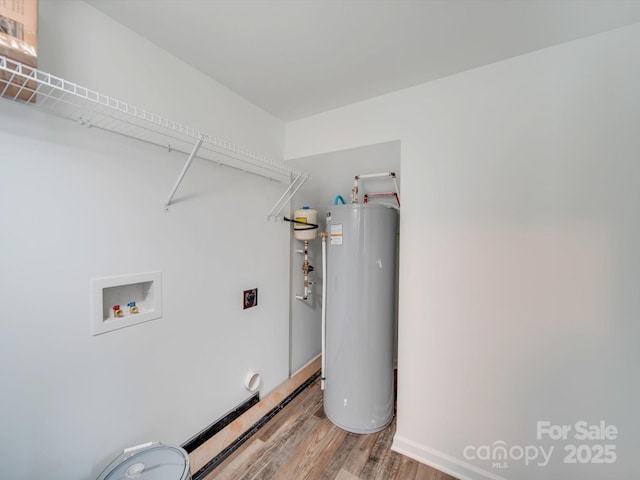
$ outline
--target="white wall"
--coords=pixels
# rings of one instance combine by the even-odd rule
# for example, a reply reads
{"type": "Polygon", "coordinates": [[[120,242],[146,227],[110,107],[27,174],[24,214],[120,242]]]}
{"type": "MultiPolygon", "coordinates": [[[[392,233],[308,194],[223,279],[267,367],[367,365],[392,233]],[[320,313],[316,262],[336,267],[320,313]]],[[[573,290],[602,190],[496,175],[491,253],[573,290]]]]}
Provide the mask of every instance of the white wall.
{"type": "MultiPolygon", "coordinates": [[[[162,206],[183,164],[185,156],[49,116],[31,107],[0,101],[0,303],[2,307],[0,326],[0,477],[16,479],[92,479],[125,447],[153,440],[177,445],[183,442],[250,396],[242,382],[249,369],[262,373],[264,395],[288,378],[289,231],[282,223],[266,222],[267,209],[278,199],[286,185],[239,173],[202,160],[195,161],[178,192],[170,214],[162,206]],[[90,282],[91,278],[160,270],[162,272],[164,318],[94,337],[91,331],[90,282]],[[259,287],[259,307],[242,311],[242,290],[259,287]]],[[[284,130],[282,123],[119,25],[84,2],[42,1],[40,11],[40,68],[276,158],[281,158],[284,130]]]]}
{"type": "MultiPolygon", "coordinates": [[[[289,160],[288,164],[312,175],[312,180],[305,183],[291,201],[292,210],[307,205],[318,210],[319,232],[325,231],[326,225],[325,219],[327,208],[333,205],[336,195],[341,195],[349,203],[354,175],[394,171],[398,176],[398,184],[401,185],[400,158],[400,144],[396,141],[313,156],[289,160]]],[[[291,304],[290,351],[292,372],[296,372],[321,352],[321,331],[322,271],[321,242],[319,237],[309,243],[309,262],[316,269],[310,276],[310,280],[317,283],[312,287],[313,292],[307,301],[296,300],[295,296],[304,293],[302,265],[304,257],[295,251],[303,249],[303,242],[295,239],[292,234],[291,257],[291,304]]],[[[366,192],[393,192],[393,182],[388,179],[369,179],[360,183],[360,202],[366,192]]],[[[389,199],[379,198],[371,201],[378,203],[386,203],[389,199]]]]}
{"type": "Polygon", "coordinates": [[[639,338],[640,230],[640,135],[640,25],[636,25],[525,55],[305,119],[287,125],[286,158],[295,158],[397,139],[401,140],[402,187],[398,425],[393,448],[464,478],[555,479],[638,478],[640,470],[636,457],[640,442],[640,386],[636,369],[640,362],[639,338]],[[501,440],[509,447],[555,447],[548,466],[525,465],[523,460],[508,458],[506,468],[496,468],[490,460],[477,459],[467,447],[494,446],[501,440]],[[587,454],[598,444],[616,446],[617,461],[611,464],[563,464],[570,445],[587,444],[587,454]],[[615,424],[620,434],[616,439],[583,441],[575,438],[575,422],[615,424]],[[537,439],[537,421],[574,426],[566,440],[537,439]]]}

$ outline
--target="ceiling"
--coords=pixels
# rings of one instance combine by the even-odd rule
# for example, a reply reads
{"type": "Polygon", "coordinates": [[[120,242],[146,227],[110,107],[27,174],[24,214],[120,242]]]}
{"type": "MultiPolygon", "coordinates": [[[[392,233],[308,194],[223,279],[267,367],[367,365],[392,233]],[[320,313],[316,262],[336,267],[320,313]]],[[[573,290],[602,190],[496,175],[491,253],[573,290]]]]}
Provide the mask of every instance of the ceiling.
{"type": "Polygon", "coordinates": [[[640,21],[640,0],[415,0],[85,0],[90,4],[277,117],[286,122],[438,78],[557,44],[640,21]]]}

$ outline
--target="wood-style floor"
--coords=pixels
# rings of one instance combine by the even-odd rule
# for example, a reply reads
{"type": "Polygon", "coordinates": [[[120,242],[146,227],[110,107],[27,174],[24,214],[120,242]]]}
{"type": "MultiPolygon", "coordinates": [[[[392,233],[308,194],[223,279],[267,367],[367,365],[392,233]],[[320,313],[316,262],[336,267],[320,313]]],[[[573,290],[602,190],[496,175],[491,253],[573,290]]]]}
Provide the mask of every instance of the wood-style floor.
{"type": "Polygon", "coordinates": [[[234,480],[271,479],[294,480],[304,479],[341,480],[456,480],[450,476],[390,450],[390,446],[395,430],[395,420],[383,431],[367,435],[359,435],[346,432],[333,425],[324,414],[322,403],[322,392],[317,380],[300,394],[242,446],[207,476],[204,480],[234,480]]]}

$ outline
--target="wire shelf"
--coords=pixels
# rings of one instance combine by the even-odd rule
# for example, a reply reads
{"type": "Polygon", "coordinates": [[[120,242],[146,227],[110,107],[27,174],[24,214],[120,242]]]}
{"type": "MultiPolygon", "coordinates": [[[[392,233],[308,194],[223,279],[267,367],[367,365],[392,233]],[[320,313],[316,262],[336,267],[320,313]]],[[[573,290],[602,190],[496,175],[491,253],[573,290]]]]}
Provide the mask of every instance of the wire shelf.
{"type": "Polygon", "coordinates": [[[169,206],[174,194],[193,158],[201,158],[238,170],[289,184],[288,190],[269,213],[269,218],[275,218],[303,183],[310,178],[308,174],[257,153],[137,107],[0,55],[0,97],[33,106],[85,126],[97,128],[190,155],[165,207],[169,206]]]}

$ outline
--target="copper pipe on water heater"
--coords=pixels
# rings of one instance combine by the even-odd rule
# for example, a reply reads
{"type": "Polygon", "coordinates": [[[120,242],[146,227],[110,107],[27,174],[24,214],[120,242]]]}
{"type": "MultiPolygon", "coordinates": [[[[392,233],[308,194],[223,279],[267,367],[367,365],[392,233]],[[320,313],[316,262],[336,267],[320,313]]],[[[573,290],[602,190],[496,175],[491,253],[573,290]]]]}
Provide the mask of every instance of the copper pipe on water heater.
{"type": "MultiPolygon", "coordinates": [[[[359,204],[359,181],[363,179],[374,178],[378,178],[389,177],[393,181],[395,189],[395,193],[387,194],[383,195],[395,195],[398,205],[400,205],[399,195],[399,191],[398,187],[396,174],[393,172],[383,172],[380,173],[357,175],[354,178],[354,185],[352,189],[351,199],[351,203],[359,204]]],[[[366,194],[365,197],[365,203],[367,203],[368,197],[382,195],[380,194],[366,194]]]]}

